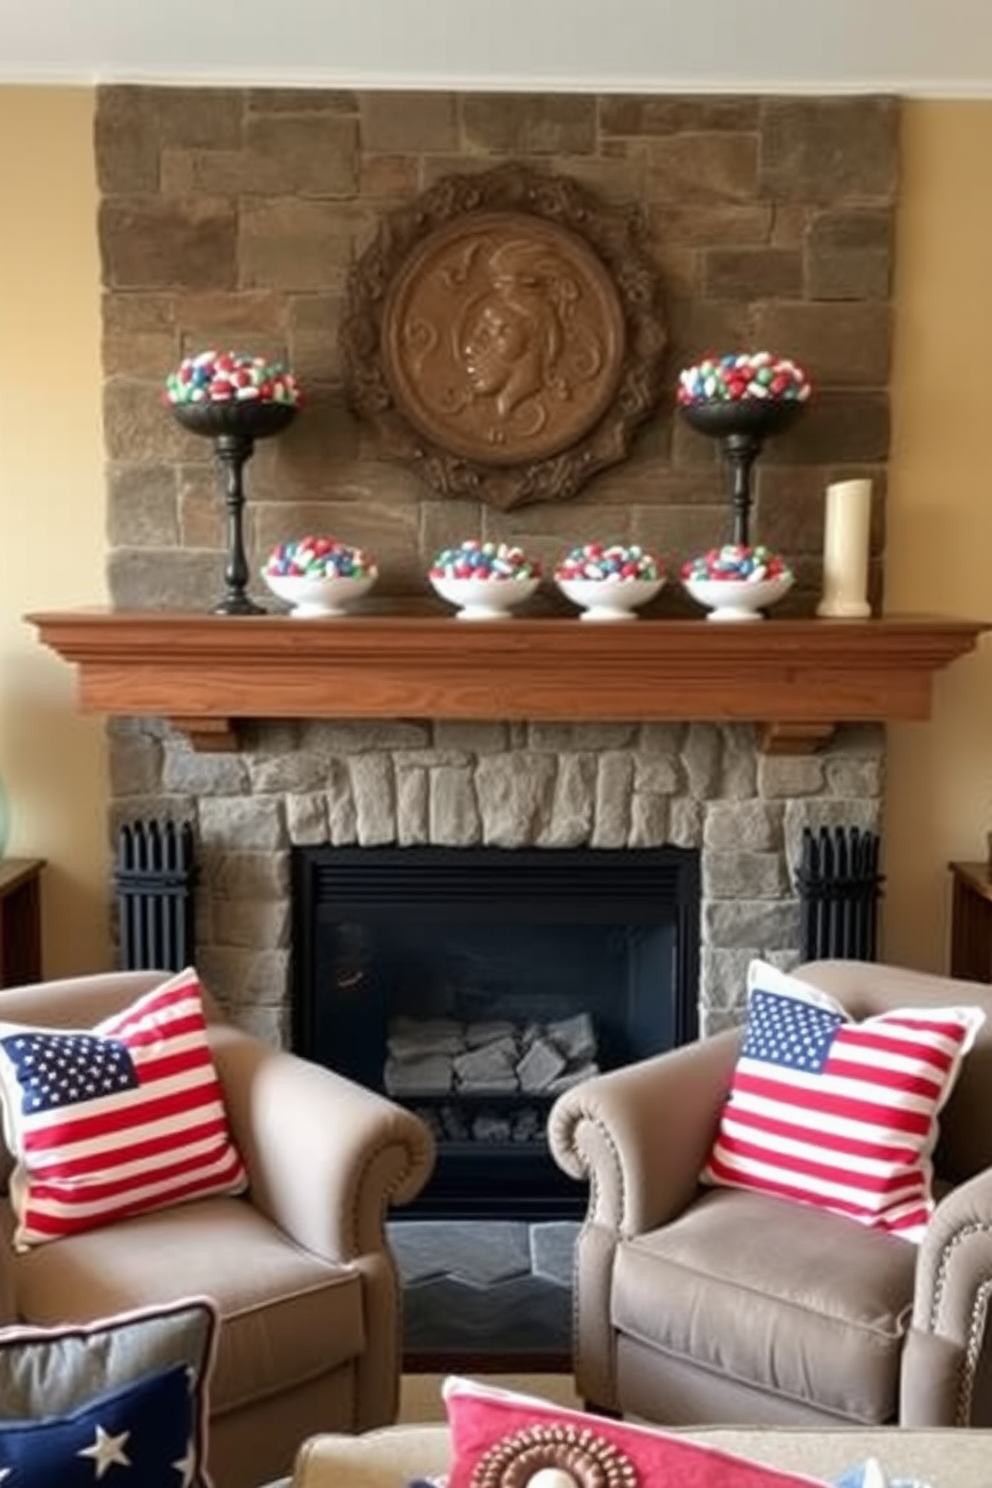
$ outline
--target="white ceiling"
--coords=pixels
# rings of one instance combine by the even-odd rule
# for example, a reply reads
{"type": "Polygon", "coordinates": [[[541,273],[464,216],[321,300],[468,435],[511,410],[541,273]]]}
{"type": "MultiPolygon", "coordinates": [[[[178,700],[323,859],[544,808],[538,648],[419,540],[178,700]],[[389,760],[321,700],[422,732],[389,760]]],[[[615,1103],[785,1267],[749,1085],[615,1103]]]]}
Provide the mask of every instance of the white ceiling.
{"type": "Polygon", "coordinates": [[[417,88],[790,91],[883,91],[936,96],[992,96],[992,0],[198,0],[0,0],[0,82],[77,83],[128,81],[417,88]]]}

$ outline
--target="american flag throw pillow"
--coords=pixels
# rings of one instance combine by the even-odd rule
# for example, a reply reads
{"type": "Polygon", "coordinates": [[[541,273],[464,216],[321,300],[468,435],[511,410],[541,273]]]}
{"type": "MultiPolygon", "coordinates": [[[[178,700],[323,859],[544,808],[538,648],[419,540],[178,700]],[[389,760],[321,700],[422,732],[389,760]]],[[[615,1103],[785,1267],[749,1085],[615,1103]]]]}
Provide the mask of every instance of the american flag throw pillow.
{"type": "Polygon", "coordinates": [[[38,1028],[0,1022],[0,1090],[7,1143],[17,1162],[9,1185],[17,1220],[14,1243],[20,1249],[158,1208],[212,1194],[241,1192],[247,1185],[246,1171],[230,1134],[221,1088],[210,1054],[199,979],[189,968],[90,1030],[38,1028]]]}
{"type": "Polygon", "coordinates": [[[933,1208],[931,1155],[938,1136],[937,1114],[951,1090],[961,1062],[985,1019],[982,1008],[955,1006],[895,1009],[855,1023],[830,996],[758,960],[749,968],[747,1013],[743,1042],[715,1141],[701,1175],[705,1183],[746,1188],[819,1206],[914,1242],[921,1238],[933,1208]]]}

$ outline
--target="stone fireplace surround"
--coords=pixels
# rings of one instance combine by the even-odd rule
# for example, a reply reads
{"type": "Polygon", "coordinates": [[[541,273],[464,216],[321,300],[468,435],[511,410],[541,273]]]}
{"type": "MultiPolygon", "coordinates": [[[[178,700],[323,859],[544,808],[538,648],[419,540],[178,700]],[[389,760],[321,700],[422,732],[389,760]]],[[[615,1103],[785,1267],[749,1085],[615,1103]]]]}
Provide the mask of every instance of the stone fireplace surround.
{"type": "MultiPolygon", "coordinates": [[[[208,610],[218,593],[224,545],[217,471],[206,448],[161,413],[161,379],[185,352],[221,342],[287,358],[309,391],[309,407],[287,434],[259,449],[247,472],[249,549],[253,568],[275,540],[302,530],[330,529],[375,551],[391,595],[419,596],[429,555],[472,532],[522,541],[548,562],[568,543],[609,534],[658,548],[673,566],[727,529],[727,487],[712,446],[675,421],[667,395],[625,462],[595,478],[575,499],[496,514],[469,500],[441,499],[413,475],[385,463],[342,399],[337,333],[349,268],[386,212],[445,175],[514,160],[571,175],[609,201],[638,207],[666,310],[670,394],[680,366],[712,347],[773,345],[806,365],[818,396],[799,427],[769,447],[758,468],[754,529],[793,561],[799,582],[778,613],[810,616],[819,589],[823,486],[839,476],[868,475],[876,485],[870,589],[877,606],[881,592],[894,211],[898,176],[898,105],[894,99],[352,93],[330,90],[99,88],[95,142],[100,188],[110,597],[117,610],[208,610]]],[[[799,921],[792,874],[803,826],[878,826],[884,773],[884,724],[845,723],[816,755],[762,755],[751,722],[343,720],[252,721],[236,754],[199,753],[164,720],[125,714],[110,723],[112,822],[165,813],[193,821],[199,845],[198,958],[205,976],[239,1020],[276,1041],[288,1038],[289,850],[292,843],[627,847],[689,845],[702,853],[701,1027],[708,1032],[735,1016],[750,955],[793,961],[799,921]]],[[[670,584],[659,613],[696,616],[670,584]]]]}
{"type": "Polygon", "coordinates": [[[804,827],[847,826],[879,830],[885,734],[881,725],[843,725],[819,754],[765,757],[756,751],[754,726],[744,724],[309,722],[252,724],[238,754],[198,754],[183,735],[154,720],[117,720],[110,725],[114,822],[164,814],[194,823],[201,871],[197,916],[197,965],[237,1021],[275,1042],[290,1042],[290,849],[292,845],[598,848],[692,847],[701,853],[700,1028],[709,1033],[735,1020],[741,1008],[747,962],[758,954],[787,967],[796,961],[799,917],[793,874],[804,827]]]}

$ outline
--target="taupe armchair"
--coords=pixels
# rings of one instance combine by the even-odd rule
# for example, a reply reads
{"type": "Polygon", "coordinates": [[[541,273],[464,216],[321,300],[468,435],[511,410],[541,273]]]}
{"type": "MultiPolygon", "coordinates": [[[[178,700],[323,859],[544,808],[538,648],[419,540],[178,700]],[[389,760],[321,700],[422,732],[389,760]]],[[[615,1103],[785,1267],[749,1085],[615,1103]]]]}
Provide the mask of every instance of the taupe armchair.
{"type": "MultiPolygon", "coordinates": [[[[48,1326],[65,1321],[84,1321],[193,1294],[210,1295],[221,1317],[211,1396],[209,1465],[218,1488],[255,1488],[287,1473],[303,1437],[326,1429],[355,1432],[392,1422],[397,1414],[401,1365],[401,1308],[398,1276],[383,1233],[386,1208],[413,1199],[431,1172],[435,1146],[426,1125],[410,1112],[356,1084],[240,1032],[210,1007],[210,1042],[236,1142],[247,1165],[250,1186],[246,1196],[201,1199],[14,1253],[10,1240],[14,1222],[6,1198],[0,1208],[0,1321],[48,1326]]],[[[2,992],[0,1018],[53,1027],[88,1028],[167,978],[166,972],[129,972],[40,984],[2,992]]]]}
{"type": "Polygon", "coordinates": [[[992,1291],[992,987],[867,963],[826,961],[799,967],[798,975],[835,995],[855,1018],[907,1004],[963,1003],[983,1005],[988,1016],[941,1117],[941,1135],[934,1162],[939,1202],[921,1246],[871,1230],[816,1208],[741,1190],[701,1188],[696,1180],[715,1132],[740,1041],[737,1032],[723,1033],[589,1080],[558,1098],[549,1122],[551,1151],[567,1174],[590,1182],[589,1206],[576,1251],[574,1365],[578,1391],[591,1407],[665,1424],[809,1425],[817,1423],[926,1426],[992,1424],[992,1358],[987,1312],[992,1291]]]}

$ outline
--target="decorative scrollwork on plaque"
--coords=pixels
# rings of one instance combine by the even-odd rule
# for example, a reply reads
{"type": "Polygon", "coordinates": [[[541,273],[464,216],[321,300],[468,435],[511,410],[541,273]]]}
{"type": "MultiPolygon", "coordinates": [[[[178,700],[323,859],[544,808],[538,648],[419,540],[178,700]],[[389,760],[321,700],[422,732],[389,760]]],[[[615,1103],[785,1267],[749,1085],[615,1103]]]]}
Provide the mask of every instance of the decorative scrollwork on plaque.
{"type": "Polygon", "coordinates": [[[438,491],[476,497],[503,508],[571,496],[596,471],[625,457],[632,432],[658,402],[665,337],[653,272],[640,248],[636,215],[603,206],[568,177],[539,175],[515,164],[480,175],[448,177],[413,203],[389,215],[351,275],[340,337],[350,402],[375,427],[383,455],[413,465],[438,491]]]}

